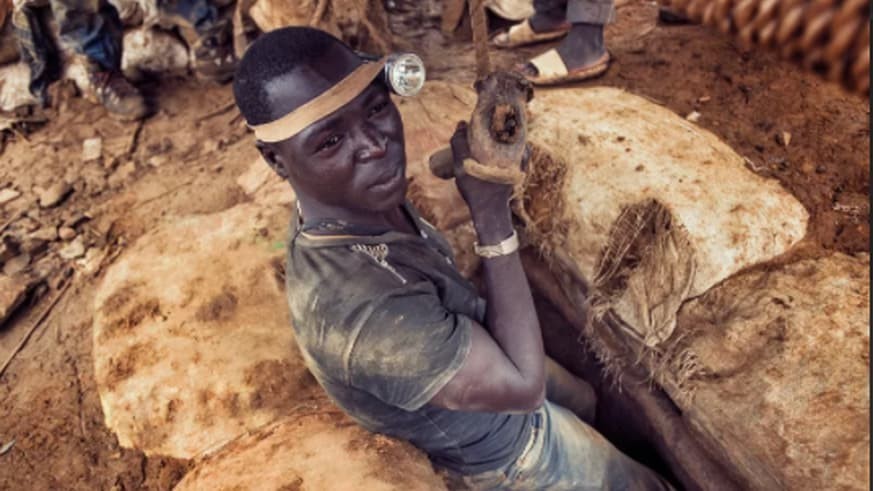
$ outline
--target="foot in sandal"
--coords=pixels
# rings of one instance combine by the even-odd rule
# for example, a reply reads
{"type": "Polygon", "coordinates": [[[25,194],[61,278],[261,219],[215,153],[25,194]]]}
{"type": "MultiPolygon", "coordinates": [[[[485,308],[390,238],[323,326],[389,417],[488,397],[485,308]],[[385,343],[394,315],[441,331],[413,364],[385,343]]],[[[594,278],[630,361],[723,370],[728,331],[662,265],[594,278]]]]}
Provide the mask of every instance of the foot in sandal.
{"type": "Polygon", "coordinates": [[[591,79],[600,76],[606,72],[611,61],[610,56],[605,46],[603,35],[603,26],[596,24],[574,24],[562,44],[536,57],[524,64],[516,67],[530,82],[539,85],[550,85],[591,79]]]}
{"type": "Polygon", "coordinates": [[[497,47],[507,49],[556,40],[566,35],[570,30],[571,26],[563,16],[555,17],[539,12],[529,18],[513,26],[507,31],[499,34],[493,38],[492,44],[497,47]]]}

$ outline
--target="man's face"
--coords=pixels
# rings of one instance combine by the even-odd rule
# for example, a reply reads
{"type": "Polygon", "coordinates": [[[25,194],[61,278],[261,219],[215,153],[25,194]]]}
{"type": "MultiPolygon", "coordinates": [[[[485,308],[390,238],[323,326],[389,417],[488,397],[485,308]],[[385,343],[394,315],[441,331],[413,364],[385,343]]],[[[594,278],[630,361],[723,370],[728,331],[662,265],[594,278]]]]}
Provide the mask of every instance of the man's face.
{"type": "MultiPolygon", "coordinates": [[[[273,165],[282,167],[296,191],[327,205],[357,210],[379,212],[394,208],[404,200],[407,186],[405,174],[406,161],[402,122],[398,110],[391,100],[388,88],[378,78],[362,93],[332,114],[314,123],[293,137],[269,146],[275,153],[273,165]]],[[[332,66],[296,71],[277,82],[270,92],[295,108],[335,83],[361,63],[355,55],[341,49],[327,58],[332,66]]]]}

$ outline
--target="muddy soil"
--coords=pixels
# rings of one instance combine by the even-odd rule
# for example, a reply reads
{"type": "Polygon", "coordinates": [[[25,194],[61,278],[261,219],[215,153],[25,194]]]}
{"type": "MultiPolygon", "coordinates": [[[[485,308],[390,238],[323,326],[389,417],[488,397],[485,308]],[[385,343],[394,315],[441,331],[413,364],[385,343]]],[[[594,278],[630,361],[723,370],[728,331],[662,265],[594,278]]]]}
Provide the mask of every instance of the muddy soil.
{"type": "MultiPolygon", "coordinates": [[[[205,85],[189,80],[164,80],[145,87],[161,111],[143,124],[118,122],[68,90],[58,90],[55,107],[48,111],[48,123],[25,136],[10,136],[0,156],[0,189],[13,188],[23,195],[0,207],[0,226],[18,238],[45,227],[71,225],[86,250],[79,259],[64,259],[57,253],[71,243],[57,238],[36,252],[26,274],[46,282],[0,331],[0,360],[5,360],[57,293],[66,267],[76,266],[71,286],[0,378],[0,444],[16,441],[0,459],[0,489],[170,489],[190,468],[189,462],[145,455],[120,447],[105,425],[95,384],[91,354],[91,298],[102,269],[129,243],[160,222],[182,215],[223,210],[248,199],[234,181],[257,156],[252,141],[232,103],[231,88],[205,85]],[[46,188],[61,179],[69,180],[74,190],[58,207],[39,209],[35,186],[46,188]],[[82,140],[95,137],[103,139],[103,158],[83,163],[82,140]]],[[[746,157],[751,170],[777,179],[807,207],[811,216],[808,238],[786,261],[820,256],[831,250],[855,252],[869,249],[869,102],[821,81],[766,52],[742,53],[722,36],[699,26],[664,27],[656,24],[656,4],[643,0],[630,0],[619,4],[617,22],[607,29],[607,41],[616,61],[606,76],[589,84],[621,87],[650,98],[684,116],[697,110],[700,123],[746,157]]],[[[461,82],[473,81],[473,56],[463,28],[451,39],[440,34],[437,2],[390,1],[391,24],[399,42],[420,52],[428,63],[430,77],[461,82]]],[[[495,54],[497,65],[506,67],[544,50],[545,46],[495,54]]]]}

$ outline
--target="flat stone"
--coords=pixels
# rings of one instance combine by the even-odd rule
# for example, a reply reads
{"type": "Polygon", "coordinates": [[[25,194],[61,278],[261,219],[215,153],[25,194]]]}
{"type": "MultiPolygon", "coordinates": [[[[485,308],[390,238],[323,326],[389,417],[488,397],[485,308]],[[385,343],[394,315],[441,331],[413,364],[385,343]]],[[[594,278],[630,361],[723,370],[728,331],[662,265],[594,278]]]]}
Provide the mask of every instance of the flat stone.
{"type": "Polygon", "coordinates": [[[58,236],[63,240],[67,241],[71,240],[77,236],[77,232],[72,228],[64,226],[66,227],[61,227],[58,231],[58,236]]]}
{"type": "Polygon", "coordinates": [[[29,234],[27,238],[42,240],[48,242],[55,241],[58,237],[58,231],[56,227],[50,226],[44,226],[29,234]]]}
{"type": "Polygon", "coordinates": [[[72,188],[68,183],[61,181],[52,185],[48,189],[38,191],[40,208],[48,208],[56,206],[62,202],[69,194],[72,190],[72,188]]]}
{"type": "Polygon", "coordinates": [[[80,236],[59,250],[60,257],[66,260],[70,260],[79,258],[85,255],[86,249],[82,237],[80,236]]]}
{"type": "Polygon", "coordinates": [[[32,281],[21,276],[16,276],[0,275],[0,327],[4,324],[15,310],[24,302],[32,286],[32,281]]]}
{"type": "Polygon", "coordinates": [[[6,188],[0,191],[0,205],[3,205],[13,200],[18,198],[21,194],[20,192],[14,189],[10,188],[6,188]]]}
{"type": "Polygon", "coordinates": [[[28,253],[23,253],[5,262],[3,268],[3,273],[8,276],[12,276],[26,269],[30,265],[31,257],[28,253]]]}
{"type": "Polygon", "coordinates": [[[82,158],[83,162],[87,162],[99,159],[102,155],[102,138],[98,137],[95,137],[84,140],[82,151],[82,158]]]}

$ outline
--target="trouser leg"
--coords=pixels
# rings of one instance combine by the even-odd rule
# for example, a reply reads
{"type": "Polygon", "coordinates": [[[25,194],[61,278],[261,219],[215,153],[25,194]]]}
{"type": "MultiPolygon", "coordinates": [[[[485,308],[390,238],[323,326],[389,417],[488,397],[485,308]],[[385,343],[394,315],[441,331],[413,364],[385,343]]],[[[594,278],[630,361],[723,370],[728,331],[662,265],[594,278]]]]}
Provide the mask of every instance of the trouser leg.
{"type": "Polygon", "coordinates": [[[18,43],[20,56],[30,69],[29,91],[42,101],[46,102],[47,86],[60,77],[60,69],[58,52],[47,30],[40,13],[41,8],[31,3],[26,3],[13,10],[12,21],[15,37],[18,43]]]}
{"type": "Polygon", "coordinates": [[[63,45],[85,56],[92,68],[101,71],[115,72],[120,70],[122,50],[122,27],[116,9],[105,0],[51,0],[51,9],[58,26],[60,40],[63,45]]]}
{"type": "Polygon", "coordinates": [[[566,14],[568,4],[568,0],[534,0],[534,8],[536,13],[545,15],[549,17],[564,17],[566,14]]]}
{"type": "Polygon", "coordinates": [[[572,24],[578,24],[582,23],[587,24],[605,25],[613,21],[615,16],[615,12],[613,0],[569,0],[567,3],[566,17],[568,22],[572,24]]]}
{"type": "Polygon", "coordinates": [[[218,23],[219,19],[218,9],[208,0],[161,0],[158,5],[161,11],[169,15],[187,27],[194,29],[201,36],[208,34],[213,27],[218,23]]]}

